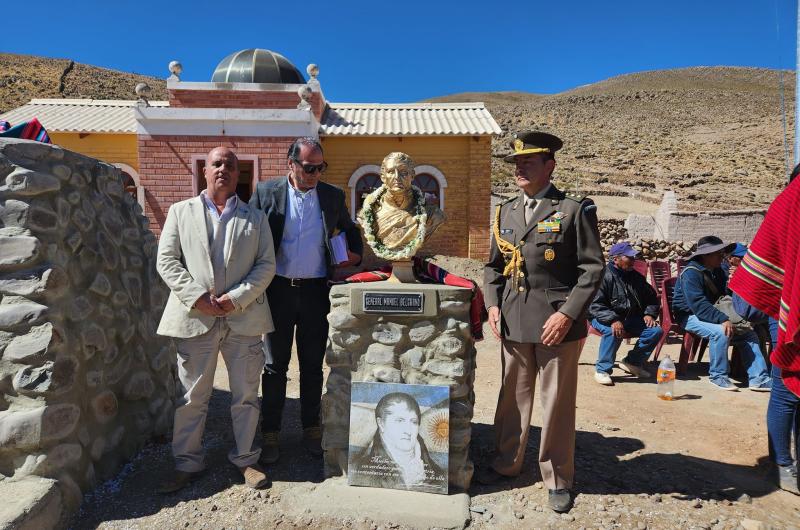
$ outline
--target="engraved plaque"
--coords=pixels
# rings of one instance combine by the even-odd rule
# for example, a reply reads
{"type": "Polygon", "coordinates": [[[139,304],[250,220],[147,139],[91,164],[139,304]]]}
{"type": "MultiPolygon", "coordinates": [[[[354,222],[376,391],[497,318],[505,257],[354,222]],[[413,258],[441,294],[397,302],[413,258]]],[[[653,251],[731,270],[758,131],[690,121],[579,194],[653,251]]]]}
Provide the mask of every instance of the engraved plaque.
{"type": "Polygon", "coordinates": [[[363,309],[364,313],[387,313],[420,314],[423,312],[424,304],[424,294],[421,292],[377,292],[365,291],[363,294],[363,309]]]}

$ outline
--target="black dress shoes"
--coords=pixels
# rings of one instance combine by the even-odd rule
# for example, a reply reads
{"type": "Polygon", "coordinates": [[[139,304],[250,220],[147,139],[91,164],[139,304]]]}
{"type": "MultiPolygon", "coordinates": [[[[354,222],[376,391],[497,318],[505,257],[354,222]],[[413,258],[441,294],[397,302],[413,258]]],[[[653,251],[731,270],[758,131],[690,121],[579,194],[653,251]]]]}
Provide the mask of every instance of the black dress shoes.
{"type": "Polygon", "coordinates": [[[564,513],[569,512],[572,507],[573,503],[571,492],[567,489],[557,489],[553,490],[551,488],[548,492],[548,504],[552,510],[558,513],[564,513]]]}

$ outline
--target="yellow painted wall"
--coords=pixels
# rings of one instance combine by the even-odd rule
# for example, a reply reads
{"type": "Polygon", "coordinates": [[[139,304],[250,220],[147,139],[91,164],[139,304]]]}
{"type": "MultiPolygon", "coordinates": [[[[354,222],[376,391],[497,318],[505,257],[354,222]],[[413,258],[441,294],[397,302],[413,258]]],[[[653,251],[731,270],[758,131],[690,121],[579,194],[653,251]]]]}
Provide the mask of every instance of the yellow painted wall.
{"type": "MultiPolygon", "coordinates": [[[[348,186],[349,179],[359,167],[369,164],[380,165],[386,154],[399,150],[410,155],[417,165],[432,165],[445,175],[448,186],[444,190],[444,211],[448,220],[421,249],[422,254],[441,254],[485,259],[488,254],[490,151],[490,140],[489,136],[475,137],[330,137],[321,138],[329,168],[323,179],[341,188],[347,193],[347,204],[349,209],[352,190],[348,186]]],[[[81,139],[77,133],[51,133],[53,143],[70,150],[111,163],[125,163],[139,172],[137,135],[133,134],[90,134],[81,139]]]]}
{"type": "Polygon", "coordinates": [[[50,136],[53,143],[62,147],[103,161],[111,164],[118,163],[127,164],[139,172],[137,134],[107,134],[93,133],[82,138],[76,133],[51,133],[50,136]]]}
{"type": "MultiPolygon", "coordinates": [[[[411,156],[416,165],[433,165],[445,175],[448,187],[444,191],[444,211],[448,220],[421,249],[421,254],[443,254],[461,256],[468,256],[470,252],[470,210],[480,209],[479,217],[485,217],[487,227],[489,214],[488,171],[485,176],[487,192],[484,197],[470,197],[470,174],[475,172],[471,160],[474,150],[473,143],[482,143],[483,138],[465,137],[407,137],[403,138],[323,137],[322,142],[328,167],[324,180],[346,190],[349,208],[351,190],[348,186],[349,177],[360,167],[369,164],[379,165],[387,154],[394,151],[402,151],[411,156]]],[[[484,163],[488,169],[490,161],[487,155],[484,163]]]]}

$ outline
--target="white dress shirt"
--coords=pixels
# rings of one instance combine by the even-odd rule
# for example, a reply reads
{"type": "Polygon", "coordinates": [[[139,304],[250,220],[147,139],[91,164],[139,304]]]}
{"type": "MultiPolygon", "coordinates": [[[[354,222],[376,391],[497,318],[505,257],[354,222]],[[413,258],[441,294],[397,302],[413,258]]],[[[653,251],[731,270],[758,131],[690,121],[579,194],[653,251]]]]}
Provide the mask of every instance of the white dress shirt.
{"type": "MultiPolygon", "coordinates": [[[[213,270],[214,284],[214,295],[219,296],[224,294],[226,271],[225,265],[227,256],[225,254],[231,235],[231,221],[238,206],[238,198],[235,194],[228,199],[221,214],[214,203],[208,196],[205,189],[202,194],[206,208],[206,219],[209,241],[209,251],[213,270]]],[[[238,306],[238,302],[234,300],[234,304],[238,306]]]]}
{"type": "Polygon", "coordinates": [[[325,255],[325,236],[321,209],[316,188],[303,192],[296,189],[289,182],[287,186],[287,197],[285,222],[281,242],[276,255],[276,273],[281,276],[289,278],[324,278],[327,274],[325,255]]]}

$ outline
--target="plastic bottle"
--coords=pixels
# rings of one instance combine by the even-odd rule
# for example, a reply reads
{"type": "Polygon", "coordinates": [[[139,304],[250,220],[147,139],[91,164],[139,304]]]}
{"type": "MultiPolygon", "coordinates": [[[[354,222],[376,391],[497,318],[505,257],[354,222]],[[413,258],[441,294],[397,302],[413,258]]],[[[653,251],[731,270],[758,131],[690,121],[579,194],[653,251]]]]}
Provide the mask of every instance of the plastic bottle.
{"type": "Polygon", "coordinates": [[[674,384],[676,377],[676,369],[674,364],[670,357],[667,356],[660,362],[657,373],[657,396],[663,400],[672,400],[674,396],[674,384]]]}

